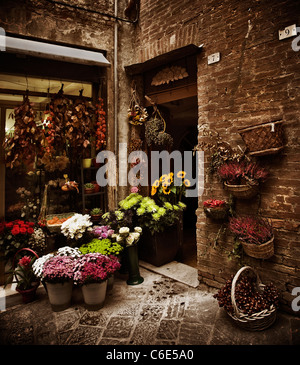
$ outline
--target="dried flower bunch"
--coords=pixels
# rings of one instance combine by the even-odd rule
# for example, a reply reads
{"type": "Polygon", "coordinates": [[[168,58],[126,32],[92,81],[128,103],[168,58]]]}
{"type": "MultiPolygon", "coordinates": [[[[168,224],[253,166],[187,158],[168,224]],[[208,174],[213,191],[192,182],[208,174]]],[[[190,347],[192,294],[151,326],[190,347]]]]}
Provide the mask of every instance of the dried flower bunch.
{"type": "Polygon", "coordinates": [[[273,228],[271,223],[268,219],[261,217],[246,216],[244,217],[234,217],[230,219],[229,223],[229,227],[231,231],[236,237],[239,240],[247,243],[259,245],[269,241],[273,236],[273,228]]]}
{"type": "Polygon", "coordinates": [[[145,125],[145,138],[148,145],[150,147],[152,146],[156,148],[163,148],[163,147],[167,149],[172,148],[173,144],[173,139],[170,134],[165,132],[166,128],[166,124],[158,109],[156,108],[152,116],[145,125]]]}
{"type": "Polygon", "coordinates": [[[240,161],[244,159],[244,152],[240,149],[236,149],[232,148],[228,142],[224,141],[217,131],[210,128],[207,123],[198,126],[198,145],[194,147],[194,151],[200,150],[210,152],[211,156],[209,168],[209,173],[213,174],[218,171],[219,167],[226,163],[236,161],[240,161]]]}
{"type": "Polygon", "coordinates": [[[37,154],[41,150],[41,146],[43,137],[41,129],[37,127],[35,120],[35,113],[33,109],[33,103],[30,102],[28,97],[24,95],[24,100],[20,106],[14,109],[14,116],[15,122],[13,135],[4,141],[3,145],[5,152],[5,157],[6,165],[11,168],[19,166],[22,161],[26,161],[29,163],[33,163],[37,154]]]}
{"type": "Polygon", "coordinates": [[[129,107],[128,110],[128,122],[133,125],[143,125],[148,119],[148,113],[146,108],[142,107],[139,99],[137,95],[136,90],[132,88],[131,93],[132,94],[129,107]]]}
{"type": "Polygon", "coordinates": [[[243,161],[241,162],[230,162],[223,165],[218,169],[218,174],[221,179],[227,183],[232,185],[249,184],[251,185],[260,183],[266,181],[270,173],[266,169],[262,167],[256,162],[243,161]]]}
{"type": "Polygon", "coordinates": [[[98,151],[106,145],[106,135],[107,127],[106,120],[105,118],[106,114],[104,110],[104,103],[102,98],[99,98],[98,102],[96,105],[96,138],[95,145],[96,151],[98,151]]]}

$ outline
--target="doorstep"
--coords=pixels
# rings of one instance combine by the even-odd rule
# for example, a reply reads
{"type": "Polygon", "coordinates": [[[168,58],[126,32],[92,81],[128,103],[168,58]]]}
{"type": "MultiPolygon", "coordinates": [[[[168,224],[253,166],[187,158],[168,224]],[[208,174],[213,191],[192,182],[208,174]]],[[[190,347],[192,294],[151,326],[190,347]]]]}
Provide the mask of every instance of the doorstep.
{"type": "Polygon", "coordinates": [[[154,272],[165,276],[187,285],[195,288],[199,286],[198,275],[198,270],[195,268],[185,264],[175,261],[173,261],[167,264],[157,267],[151,264],[144,261],[140,260],[139,265],[144,268],[154,272]]]}

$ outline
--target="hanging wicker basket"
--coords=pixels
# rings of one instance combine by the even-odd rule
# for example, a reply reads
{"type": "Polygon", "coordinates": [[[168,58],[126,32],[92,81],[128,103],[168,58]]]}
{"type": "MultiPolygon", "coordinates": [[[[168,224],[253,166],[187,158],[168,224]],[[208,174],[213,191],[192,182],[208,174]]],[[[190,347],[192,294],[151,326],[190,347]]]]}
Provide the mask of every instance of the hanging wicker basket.
{"type": "Polygon", "coordinates": [[[283,123],[282,119],[277,121],[269,122],[255,125],[244,128],[238,130],[247,148],[248,155],[257,156],[273,154],[277,153],[284,148],[283,141],[283,123]]]}
{"type": "Polygon", "coordinates": [[[259,190],[259,186],[258,184],[254,185],[247,185],[249,184],[241,185],[232,185],[225,183],[224,184],[225,188],[235,197],[242,199],[248,199],[253,197],[256,196],[259,190]]]}
{"type": "Polygon", "coordinates": [[[264,287],[258,275],[254,269],[249,266],[244,266],[237,272],[232,282],[231,291],[231,300],[234,310],[233,314],[227,312],[237,325],[242,328],[249,331],[260,331],[265,329],[269,327],[275,322],[276,316],[277,311],[274,305],[271,305],[270,309],[266,309],[259,312],[249,315],[241,312],[237,306],[235,299],[235,287],[238,281],[241,274],[246,271],[252,271],[256,276],[256,286],[258,291],[263,291],[264,287]]]}
{"type": "Polygon", "coordinates": [[[274,254],[274,235],[270,240],[260,245],[241,242],[244,252],[249,256],[259,259],[267,259],[273,256],[274,254]]]}
{"type": "Polygon", "coordinates": [[[228,216],[229,208],[226,204],[226,206],[210,208],[208,207],[203,207],[205,213],[207,217],[216,220],[225,220],[228,216]]]}

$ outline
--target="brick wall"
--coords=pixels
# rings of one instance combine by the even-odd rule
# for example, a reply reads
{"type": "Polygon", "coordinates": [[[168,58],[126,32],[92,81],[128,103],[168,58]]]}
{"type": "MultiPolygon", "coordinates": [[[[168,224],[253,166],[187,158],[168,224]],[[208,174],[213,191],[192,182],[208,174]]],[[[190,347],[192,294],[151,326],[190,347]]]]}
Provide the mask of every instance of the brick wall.
{"type": "MultiPolygon", "coordinates": [[[[299,53],[292,50],[291,44],[293,37],[279,42],[278,30],[295,23],[300,24],[296,1],[200,1],[175,0],[171,2],[156,0],[149,1],[141,0],[140,21],[137,29],[135,62],[143,62],[156,56],[191,43],[198,45],[204,44],[203,51],[198,57],[198,106],[199,124],[206,123],[234,147],[238,145],[245,147],[237,130],[241,127],[283,118],[285,125],[286,148],[278,155],[261,157],[260,162],[271,170],[271,178],[261,187],[261,200],[237,201],[236,208],[237,214],[254,214],[258,212],[272,220],[275,230],[275,255],[267,260],[258,260],[245,257],[245,262],[256,268],[263,281],[273,281],[281,291],[283,308],[290,310],[292,298],[291,291],[293,287],[300,286],[300,249],[299,228],[300,224],[299,167],[300,156],[299,139],[299,53]],[[221,62],[211,65],[207,65],[207,56],[216,52],[221,52],[221,62]]],[[[214,287],[221,287],[230,274],[236,272],[239,266],[235,260],[229,261],[226,252],[232,248],[234,238],[227,232],[220,235],[217,247],[212,245],[221,226],[206,218],[202,209],[202,201],[208,198],[227,198],[228,194],[215,178],[207,177],[203,196],[199,200],[197,231],[198,266],[200,281],[214,287]]],[[[207,152],[205,155],[207,164],[210,158],[207,152]]]]}

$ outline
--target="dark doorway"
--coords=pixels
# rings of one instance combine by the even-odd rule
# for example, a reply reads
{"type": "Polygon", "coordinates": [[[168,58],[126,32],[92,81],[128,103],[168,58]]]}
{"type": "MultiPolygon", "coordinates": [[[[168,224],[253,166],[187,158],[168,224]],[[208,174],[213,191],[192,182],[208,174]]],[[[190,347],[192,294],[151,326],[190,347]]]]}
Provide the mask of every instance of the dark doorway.
{"type": "MultiPolygon", "coordinates": [[[[198,134],[197,130],[198,118],[197,96],[194,96],[185,98],[158,105],[168,111],[167,132],[170,133],[174,140],[173,150],[178,150],[182,152],[187,151],[192,151],[195,145],[197,145],[197,138],[198,134]]],[[[183,243],[180,261],[192,267],[197,267],[196,225],[197,218],[196,215],[196,210],[198,207],[198,197],[188,198],[186,197],[181,200],[187,205],[187,209],[184,211],[183,222],[183,243]]]]}

